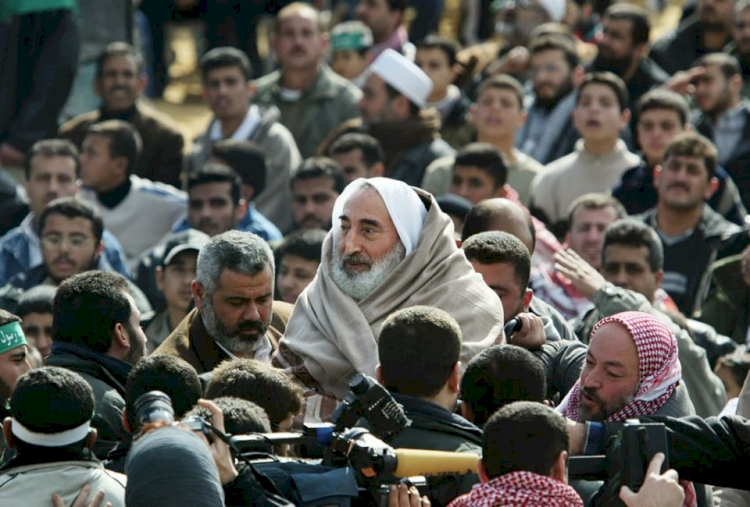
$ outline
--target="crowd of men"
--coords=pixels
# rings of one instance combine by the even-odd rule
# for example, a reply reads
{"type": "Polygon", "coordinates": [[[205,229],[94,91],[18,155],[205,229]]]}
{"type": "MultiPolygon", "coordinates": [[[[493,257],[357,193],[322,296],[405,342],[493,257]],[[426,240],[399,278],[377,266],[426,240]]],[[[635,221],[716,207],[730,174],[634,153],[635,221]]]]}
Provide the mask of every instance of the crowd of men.
{"type": "MultiPolygon", "coordinates": [[[[657,41],[650,36],[658,12],[625,2],[530,0],[524,2],[365,0],[346,2],[178,2],[162,11],[145,1],[136,13],[131,1],[13,0],[0,6],[0,437],[0,505],[229,506],[278,504],[278,497],[225,442],[172,422],[199,415],[227,434],[285,432],[330,419],[356,374],[368,374],[389,391],[411,424],[384,440],[393,447],[476,453],[477,474],[429,477],[426,497],[403,485],[390,489],[389,507],[489,507],[511,505],[742,506],[750,501],[738,471],[750,458],[750,386],[750,220],[750,0],[687,1],[680,24],[657,41]],[[176,120],[148,104],[167,85],[163,23],[191,12],[207,20],[208,50],[198,58],[203,100],[213,116],[199,137],[186,141],[176,120]],[[637,493],[615,482],[568,479],[569,456],[608,452],[626,420],[640,417],[666,425],[669,456],[655,456],[637,493]],[[160,390],[173,406],[168,422],[143,418],[142,395],[160,390]],[[258,6],[273,14],[267,42],[273,59],[259,52],[258,6]],[[105,7],[128,22],[107,28],[105,7]],[[490,32],[482,25],[487,16],[498,21],[490,32]]],[[[294,459],[296,449],[277,448],[294,459]]]]}

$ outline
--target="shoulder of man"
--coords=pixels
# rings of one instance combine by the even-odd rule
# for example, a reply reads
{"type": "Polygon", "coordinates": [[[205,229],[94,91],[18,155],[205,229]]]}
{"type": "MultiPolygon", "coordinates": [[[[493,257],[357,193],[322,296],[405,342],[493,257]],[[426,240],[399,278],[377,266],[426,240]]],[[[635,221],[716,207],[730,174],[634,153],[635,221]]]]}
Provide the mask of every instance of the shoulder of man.
{"type": "Polygon", "coordinates": [[[74,117],[63,124],[58,131],[58,135],[64,138],[70,138],[81,135],[84,135],[87,128],[92,124],[99,120],[100,114],[98,110],[93,110],[74,117]]]}

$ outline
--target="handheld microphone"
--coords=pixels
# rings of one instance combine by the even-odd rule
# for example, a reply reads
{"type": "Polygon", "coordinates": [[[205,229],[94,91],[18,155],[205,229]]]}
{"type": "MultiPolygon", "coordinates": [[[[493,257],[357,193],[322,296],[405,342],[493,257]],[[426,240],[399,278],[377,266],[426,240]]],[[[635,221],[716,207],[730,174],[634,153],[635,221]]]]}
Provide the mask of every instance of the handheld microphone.
{"type": "Polygon", "coordinates": [[[428,476],[442,474],[458,474],[477,473],[479,456],[473,453],[463,452],[454,452],[408,449],[395,449],[394,451],[397,461],[396,469],[391,473],[398,478],[417,476],[428,476]]]}

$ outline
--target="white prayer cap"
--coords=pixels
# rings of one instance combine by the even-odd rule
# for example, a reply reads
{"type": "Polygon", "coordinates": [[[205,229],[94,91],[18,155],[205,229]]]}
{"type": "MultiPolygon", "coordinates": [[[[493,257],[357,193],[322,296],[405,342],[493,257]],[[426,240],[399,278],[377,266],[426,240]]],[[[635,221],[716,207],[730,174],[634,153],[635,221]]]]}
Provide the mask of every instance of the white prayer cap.
{"type": "Polygon", "coordinates": [[[565,0],[537,0],[541,7],[545,9],[549,15],[552,21],[557,23],[561,22],[566,12],[566,4],[565,0]]]}
{"type": "Polygon", "coordinates": [[[370,71],[376,74],[388,84],[405,96],[412,102],[421,108],[425,106],[428,96],[432,90],[433,84],[431,80],[418,66],[403,55],[390,48],[382,52],[370,66],[370,71]]]}
{"type": "Polygon", "coordinates": [[[349,184],[335,202],[333,210],[332,224],[334,247],[335,249],[340,230],[341,220],[345,204],[364,186],[369,185],[375,189],[381,197],[398,233],[399,237],[405,248],[406,255],[410,254],[416,247],[419,241],[424,221],[427,215],[427,209],[413,188],[400,181],[384,177],[367,178],[360,178],[349,184]]]}

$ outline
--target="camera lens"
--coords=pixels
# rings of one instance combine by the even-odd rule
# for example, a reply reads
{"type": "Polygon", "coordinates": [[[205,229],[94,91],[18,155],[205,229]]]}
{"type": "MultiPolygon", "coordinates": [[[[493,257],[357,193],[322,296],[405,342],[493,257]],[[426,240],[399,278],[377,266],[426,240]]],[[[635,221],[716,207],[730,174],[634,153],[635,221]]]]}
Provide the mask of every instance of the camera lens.
{"type": "Polygon", "coordinates": [[[170,424],[174,423],[174,412],[171,402],[171,398],[165,393],[158,391],[151,391],[140,396],[134,403],[135,416],[138,426],[141,427],[149,423],[162,422],[166,424],[170,424]]]}

